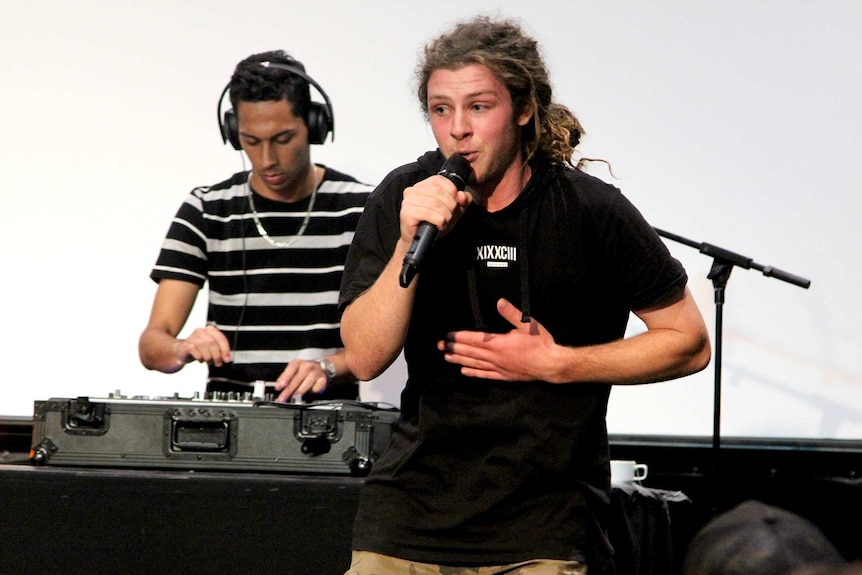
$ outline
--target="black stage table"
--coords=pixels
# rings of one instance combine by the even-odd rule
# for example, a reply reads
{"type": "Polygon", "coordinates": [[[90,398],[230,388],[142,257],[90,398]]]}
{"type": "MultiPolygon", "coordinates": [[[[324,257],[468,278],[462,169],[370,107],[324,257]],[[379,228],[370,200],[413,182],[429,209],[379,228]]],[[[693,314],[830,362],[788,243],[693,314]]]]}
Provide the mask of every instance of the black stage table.
{"type": "Polygon", "coordinates": [[[318,575],[343,574],[349,564],[352,521],[356,510],[361,478],[347,477],[149,470],[89,469],[0,465],[0,574],[74,573],[270,573],[318,575]]]}
{"type": "MultiPolygon", "coordinates": [[[[349,565],[351,531],[362,479],[357,477],[202,471],[148,470],[36,466],[24,465],[0,465],[0,572],[6,575],[50,573],[76,574],[121,573],[271,573],[313,575],[343,575],[349,565]]],[[[672,574],[675,570],[668,504],[688,502],[683,494],[632,486],[612,489],[609,536],[616,549],[619,575],[672,574]]]]}

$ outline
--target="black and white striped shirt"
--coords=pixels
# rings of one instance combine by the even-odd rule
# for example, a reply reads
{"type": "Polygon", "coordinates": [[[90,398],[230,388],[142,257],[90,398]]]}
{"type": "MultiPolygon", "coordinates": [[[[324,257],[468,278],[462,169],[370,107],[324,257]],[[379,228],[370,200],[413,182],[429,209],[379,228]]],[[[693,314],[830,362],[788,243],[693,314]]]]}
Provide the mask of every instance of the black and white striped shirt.
{"type": "MultiPolygon", "coordinates": [[[[295,203],[272,201],[254,192],[253,203],[263,228],[272,239],[290,247],[275,247],[260,234],[255,224],[250,202],[249,172],[242,172],[217,185],[193,190],[179,209],[171,224],[150,277],[157,282],[166,278],[209,285],[208,323],[222,331],[231,343],[232,363],[219,367],[210,366],[210,379],[246,382],[275,380],[293,358],[316,359],[342,348],[337,303],[344,261],[366,200],[373,188],[330,168],[325,168],[323,180],[317,189],[312,212],[308,211],[311,196],[295,203]],[[307,213],[310,219],[302,236],[296,236],[307,213]]],[[[219,389],[209,384],[208,390],[219,389]]]]}

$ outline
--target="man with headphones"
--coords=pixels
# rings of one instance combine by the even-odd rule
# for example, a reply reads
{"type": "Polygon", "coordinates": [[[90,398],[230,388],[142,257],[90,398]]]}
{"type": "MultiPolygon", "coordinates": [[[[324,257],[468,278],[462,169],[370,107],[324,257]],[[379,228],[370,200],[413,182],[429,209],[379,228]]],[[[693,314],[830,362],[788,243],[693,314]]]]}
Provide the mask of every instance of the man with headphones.
{"type": "Polygon", "coordinates": [[[337,302],[344,261],[361,212],[372,188],[343,173],[311,161],[310,144],[322,144],[334,130],[333,108],[324,90],[304,71],[304,65],[280,50],[251,55],[238,64],[218,103],[218,117],[223,140],[247,155],[252,167],[218,184],[192,190],[173,219],[150,277],[158,284],[150,319],[139,340],[140,359],[145,367],[172,374],[194,360],[209,365],[207,392],[254,392],[256,383],[266,382],[266,391],[281,402],[301,396],[308,399],[358,399],[358,384],[345,364],[337,302]],[[201,288],[209,282],[207,325],[194,329],[187,338],[179,338],[201,288]],[[310,85],[323,96],[325,103],[311,101],[310,85]],[[231,107],[222,114],[222,100],[229,91],[231,107]]]}

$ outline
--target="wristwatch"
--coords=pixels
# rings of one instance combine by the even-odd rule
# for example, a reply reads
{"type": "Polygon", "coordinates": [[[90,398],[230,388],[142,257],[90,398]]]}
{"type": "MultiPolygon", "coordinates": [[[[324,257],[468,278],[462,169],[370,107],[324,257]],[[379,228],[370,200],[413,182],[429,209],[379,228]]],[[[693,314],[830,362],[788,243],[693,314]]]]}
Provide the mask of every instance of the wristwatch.
{"type": "Polygon", "coordinates": [[[328,385],[337,374],[336,368],[332,362],[325,358],[318,359],[318,364],[325,373],[327,377],[327,383],[328,385]]]}

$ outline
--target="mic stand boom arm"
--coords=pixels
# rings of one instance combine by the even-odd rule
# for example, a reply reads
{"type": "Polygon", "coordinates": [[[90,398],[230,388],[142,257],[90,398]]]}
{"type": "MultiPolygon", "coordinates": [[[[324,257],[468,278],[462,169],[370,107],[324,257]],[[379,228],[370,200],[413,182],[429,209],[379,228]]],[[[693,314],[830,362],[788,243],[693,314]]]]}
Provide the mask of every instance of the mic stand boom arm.
{"type": "Polygon", "coordinates": [[[714,403],[712,449],[712,487],[713,511],[718,512],[717,493],[719,464],[721,397],[721,383],[723,312],[726,286],[734,266],[761,271],[765,277],[773,277],[806,289],[810,287],[811,281],[770,266],[766,266],[756,263],[752,259],[711,244],[696,242],[678,235],[654,228],[658,235],[699,250],[703,254],[714,258],[708,277],[714,285],[715,321],[715,341],[713,357],[714,369],[714,403]]]}
{"type": "Polygon", "coordinates": [[[716,261],[731,266],[735,265],[745,269],[752,268],[762,272],[764,276],[773,277],[806,289],[810,287],[811,282],[809,280],[770,266],[766,266],[756,263],[752,259],[708,243],[699,243],[666,231],[654,228],[657,233],[661,236],[694,248],[706,255],[714,257],[716,261]]]}

